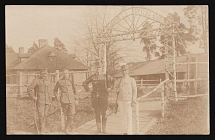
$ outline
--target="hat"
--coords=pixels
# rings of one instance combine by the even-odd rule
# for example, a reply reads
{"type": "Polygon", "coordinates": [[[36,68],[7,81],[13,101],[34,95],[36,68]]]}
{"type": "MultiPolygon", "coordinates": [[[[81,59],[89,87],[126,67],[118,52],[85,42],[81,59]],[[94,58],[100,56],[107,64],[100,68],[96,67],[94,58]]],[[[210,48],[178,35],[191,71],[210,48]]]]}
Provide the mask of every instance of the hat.
{"type": "Polygon", "coordinates": [[[47,69],[42,69],[41,71],[40,69],[40,74],[47,74],[47,69]]]}
{"type": "Polygon", "coordinates": [[[126,65],[122,65],[121,68],[121,70],[128,70],[128,66],[126,65]]]}

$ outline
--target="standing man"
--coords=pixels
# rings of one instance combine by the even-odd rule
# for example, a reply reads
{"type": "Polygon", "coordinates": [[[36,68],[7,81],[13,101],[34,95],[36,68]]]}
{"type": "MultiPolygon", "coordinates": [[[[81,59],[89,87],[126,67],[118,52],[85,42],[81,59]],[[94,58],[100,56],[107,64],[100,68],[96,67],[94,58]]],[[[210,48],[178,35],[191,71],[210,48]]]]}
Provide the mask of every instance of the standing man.
{"type": "Polygon", "coordinates": [[[48,131],[45,130],[46,121],[46,117],[48,114],[49,109],[52,101],[52,97],[53,93],[50,86],[47,81],[47,70],[45,69],[40,71],[40,75],[39,78],[34,79],[30,85],[27,89],[27,92],[30,97],[31,98],[36,101],[36,107],[38,111],[39,117],[39,125],[40,133],[44,133],[48,131]]]}
{"type": "Polygon", "coordinates": [[[132,134],[132,107],[135,103],[136,105],[137,95],[137,88],[136,84],[135,79],[129,76],[128,73],[129,73],[128,66],[126,65],[121,66],[123,77],[119,79],[118,92],[117,91],[118,97],[118,101],[120,112],[121,117],[121,121],[123,129],[125,129],[126,133],[124,134],[132,134]]]}
{"type": "Polygon", "coordinates": [[[109,97],[108,91],[109,93],[114,84],[114,79],[110,76],[108,75],[106,81],[106,74],[103,74],[102,71],[102,64],[99,62],[97,65],[97,73],[96,73],[88,78],[87,80],[83,82],[83,85],[86,91],[88,91],[93,94],[92,95],[91,97],[92,99],[92,107],[94,108],[95,112],[97,128],[97,133],[101,133],[101,132],[105,134],[107,133],[106,130],[106,126],[107,118],[106,113],[108,105],[108,95],[109,97]],[[89,89],[88,84],[91,83],[92,83],[92,88],[89,89]],[[102,131],[101,128],[101,121],[102,123],[102,131]],[[100,114],[102,117],[102,122],[101,119],[100,114]],[[107,83],[107,87],[106,85],[107,83]]]}
{"type": "Polygon", "coordinates": [[[66,117],[65,126],[65,133],[68,134],[69,134],[69,127],[71,127],[72,131],[73,134],[74,132],[74,128],[73,119],[75,112],[75,105],[77,105],[78,104],[77,97],[75,97],[76,93],[73,77],[71,81],[69,78],[69,71],[68,69],[64,69],[63,72],[63,78],[57,81],[57,82],[54,89],[54,94],[58,101],[59,99],[63,110],[64,116],[66,117]],[[58,91],[59,88],[61,91],[60,98],[57,93],[58,91]]]}

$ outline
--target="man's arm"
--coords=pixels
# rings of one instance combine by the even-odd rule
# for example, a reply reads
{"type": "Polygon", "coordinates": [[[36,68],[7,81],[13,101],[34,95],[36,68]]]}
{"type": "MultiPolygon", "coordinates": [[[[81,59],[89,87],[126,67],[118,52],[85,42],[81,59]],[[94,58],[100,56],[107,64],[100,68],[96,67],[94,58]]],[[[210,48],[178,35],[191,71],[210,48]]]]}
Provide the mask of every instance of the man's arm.
{"type": "Polygon", "coordinates": [[[27,92],[30,97],[35,100],[36,100],[36,95],[35,97],[34,91],[37,86],[37,79],[34,79],[27,89],[27,92]]]}
{"type": "Polygon", "coordinates": [[[60,86],[59,82],[58,80],[53,90],[54,94],[54,95],[56,98],[57,99],[58,99],[58,95],[57,91],[58,93],[58,89],[60,86]]]}
{"type": "Polygon", "coordinates": [[[137,89],[136,82],[134,78],[132,78],[132,83],[131,81],[132,87],[132,101],[136,103],[137,101],[137,89]]]}
{"type": "Polygon", "coordinates": [[[75,100],[78,100],[79,98],[78,94],[77,93],[77,92],[74,81],[74,75],[72,73],[72,81],[70,81],[72,85],[73,92],[75,96],[75,100]]]}
{"type": "Polygon", "coordinates": [[[115,85],[114,85],[116,81],[116,79],[108,75],[108,88],[115,89],[115,85]]]}
{"type": "Polygon", "coordinates": [[[88,85],[91,81],[92,83],[93,78],[92,80],[93,75],[91,76],[83,82],[83,86],[86,91],[89,91],[89,89],[88,85]]]}
{"type": "Polygon", "coordinates": [[[77,94],[77,92],[75,86],[74,79],[74,75],[72,73],[72,80],[71,84],[72,83],[73,92],[76,96],[77,94]]]}

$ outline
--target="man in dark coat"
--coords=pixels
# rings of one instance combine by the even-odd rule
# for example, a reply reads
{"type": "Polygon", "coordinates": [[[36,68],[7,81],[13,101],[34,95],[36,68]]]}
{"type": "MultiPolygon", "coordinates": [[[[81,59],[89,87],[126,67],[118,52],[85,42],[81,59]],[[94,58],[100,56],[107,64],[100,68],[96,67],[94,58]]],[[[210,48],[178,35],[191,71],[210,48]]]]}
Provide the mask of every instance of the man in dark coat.
{"type": "Polygon", "coordinates": [[[71,127],[72,131],[73,134],[74,132],[74,128],[73,119],[75,112],[75,105],[79,104],[78,103],[77,97],[75,97],[76,93],[75,85],[74,82],[73,77],[71,81],[69,78],[69,71],[68,69],[64,69],[63,72],[63,78],[57,81],[57,82],[54,89],[54,94],[57,99],[60,100],[63,111],[64,114],[66,118],[65,125],[65,133],[68,134],[69,134],[69,127],[71,127]],[[60,94],[61,93],[59,97],[57,93],[58,91],[59,88],[61,90],[60,94]]]}
{"type": "Polygon", "coordinates": [[[107,133],[106,130],[106,126],[107,118],[106,113],[108,105],[108,91],[109,93],[112,87],[113,89],[114,85],[114,81],[116,80],[110,76],[102,73],[102,65],[100,61],[97,65],[97,73],[96,73],[83,82],[83,85],[86,91],[88,91],[93,94],[92,95],[91,97],[92,99],[92,107],[94,108],[95,112],[97,128],[97,133],[107,133]],[[92,83],[92,88],[89,88],[87,84],[92,83]],[[101,129],[101,119],[100,114],[102,117],[102,132],[101,129]],[[107,81],[106,79],[107,77],[107,81]]]}
{"type": "Polygon", "coordinates": [[[48,114],[49,109],[52,102],[52,97],[53,93],[50,85],[47,81],[47,70],[44,69],[40,71],[40,77],[35,79],[34,79],[27,89],[27,92],[30,97],[31,98],[36,101],[36,104],[39,116],[39,123],[40,131],[41,133],[45,133],[46,131],[45,129],[46,117],[48,114]]]}

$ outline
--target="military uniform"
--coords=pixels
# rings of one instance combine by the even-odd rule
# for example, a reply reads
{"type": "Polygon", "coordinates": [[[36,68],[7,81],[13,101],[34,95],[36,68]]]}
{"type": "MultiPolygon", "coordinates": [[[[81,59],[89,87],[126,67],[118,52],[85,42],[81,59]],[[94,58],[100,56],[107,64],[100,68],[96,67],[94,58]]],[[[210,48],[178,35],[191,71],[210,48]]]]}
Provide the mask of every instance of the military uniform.
{"type": "Polygon", "coordinates": [[[108,88],[113,87],[114,81],[114,79],[110,76],[108,74],[107,79],[107,86],[106,88],[106,81],[105,83],[106,76],[107,75],[103,74],[96,73],[88,78],[87,80],[83,82],[83,85],[86,91],[89,91],[89,89],[88,85],[91,81],[93,90],[92,93],[92,106],[95,110],[96,121],[97,127],[97,131],[100,132],[101,130],[101,120],[100,115],[102,115],[102,128],[103,132],[106,132],[106,126],[107,118],[106,113],[108,105],[108,94],[107,89],[108,88]]]}
{"type": "Polygon", "coordinates": [[[33,99],[36,99],[36,103],[39,116],[39,124],[41,133],[43,133],[45,128],[46,118],[46,117],[48,114],[49,109],[52,102],[52,97],[53,93],[51,87],[46,80],[41,77],[33,80],[29,87],[27,88],[27,92],[29,96],[33,99]],[[36,96],[35,94],[35,90],[37,91],[36,96]],[[37,96],[37,100],[36,98],[37,96]]]}
{"type": "Polygon", "coordinates": [[[74,130],[73,119],[73,117],[75,113],[75,102],[76,96],[75,98],[76,92],[74,82],[73,82],[68,78],[63,78],[58,81],[57,82],[54,89],[54,93],[57,98],[57,92],[60,87],[61,92],[60,96],[60,100],[61,104],[65,117],[66,115],[67,121],[65,127],[66,133],[68,133],[68,130],[70,126],[72,130],[74,130]]]}

